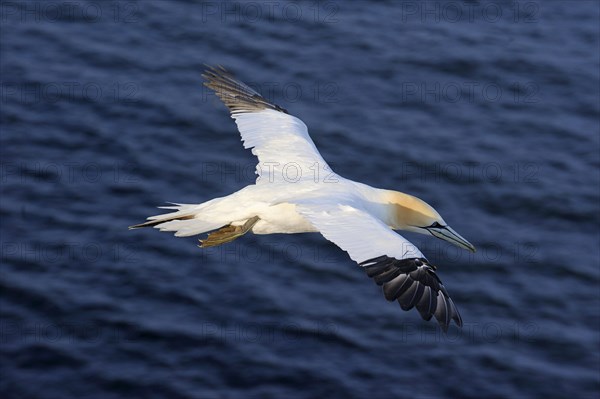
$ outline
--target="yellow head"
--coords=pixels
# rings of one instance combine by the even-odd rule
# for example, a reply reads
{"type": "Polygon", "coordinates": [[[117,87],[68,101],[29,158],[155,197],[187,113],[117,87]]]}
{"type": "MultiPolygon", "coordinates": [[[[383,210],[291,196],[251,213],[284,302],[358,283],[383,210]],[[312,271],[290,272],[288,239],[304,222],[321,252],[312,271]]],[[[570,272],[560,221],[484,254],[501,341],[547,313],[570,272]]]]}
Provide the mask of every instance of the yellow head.
{"type": "Polygon", "coordinates": [[[451,228],[447,224],[435,209],[425,202],[418,198],[404,193],[393,191],[388,191],[386,200],[392,205],[391,210],[392,226],[394,229],[405,230],[430,235],[449,242],[462,248],[475,252],[475,247],[451,228]]]}

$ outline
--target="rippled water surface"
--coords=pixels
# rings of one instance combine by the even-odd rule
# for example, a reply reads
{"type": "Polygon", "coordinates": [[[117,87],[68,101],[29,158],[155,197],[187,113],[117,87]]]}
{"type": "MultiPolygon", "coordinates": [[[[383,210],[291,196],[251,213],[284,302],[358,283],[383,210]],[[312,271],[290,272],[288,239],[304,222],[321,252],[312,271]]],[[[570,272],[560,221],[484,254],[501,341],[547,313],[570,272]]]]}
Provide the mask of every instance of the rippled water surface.
{"type": "Polygon", "coordinates": [[[446,397],[575,398],[596,397],[600,390],[599,153],[599,3],[594,1],[498,2],[261,2],[234,3],[167,1],[1,2],[1,296],[1,390],[3,398],[223,398],[446,397]],[[437,325],[384,300],[379,288],[343,252],[317,234],[285,236],[246,236],[227,246],[201,251],[195,238],[180,239],[154,230],[127,231],[127,226],[141,221],[167,201],[194,203],[229,194],[253,182],[254,157],[242,148],[236,128],[225,109],[201,84],[204,64],[223,64],[269,98],[304,120],[324,157],[340,175],[376,186],[409,192],[433,204],[451,225],[480,249],[474,256],[429,237],[406,234],[431,260],[463,315],[465,326],[443,334],[437,325]]]}

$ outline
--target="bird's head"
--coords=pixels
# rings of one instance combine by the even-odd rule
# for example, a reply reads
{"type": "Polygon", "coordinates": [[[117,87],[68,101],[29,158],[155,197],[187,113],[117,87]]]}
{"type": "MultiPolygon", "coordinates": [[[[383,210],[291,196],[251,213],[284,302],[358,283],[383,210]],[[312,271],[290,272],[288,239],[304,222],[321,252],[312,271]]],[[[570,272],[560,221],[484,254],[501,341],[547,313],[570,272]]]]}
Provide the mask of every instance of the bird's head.
{"type": "Polygon", "coordinates": [[[435,209],[425,202],[418,198],[404,193],[392,191],[387,199],[392,206],[392,212],[393,228],[431,235],[435,237],[449,242],[455,245],[473,252],[476,251],[475,247],[451,228],[447,224],[435,209]]]}

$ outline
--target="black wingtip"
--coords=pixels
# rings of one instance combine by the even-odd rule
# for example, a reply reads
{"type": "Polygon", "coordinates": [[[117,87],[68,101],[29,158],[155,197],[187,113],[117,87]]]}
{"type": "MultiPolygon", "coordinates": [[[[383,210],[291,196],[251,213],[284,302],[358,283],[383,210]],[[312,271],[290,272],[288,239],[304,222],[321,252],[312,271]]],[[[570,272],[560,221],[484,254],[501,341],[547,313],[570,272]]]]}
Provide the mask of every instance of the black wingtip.
{"type": "Polygon", "coordinates": [[[288,114],[287,110],[267,100],[258,92],[243,82],[239,80],[222,65],[213,66],[205,65],[206,68],[202,76],[205,80],[204,85],[214,91],[215,93],[228,108],[232,114],[256,112],[269,109],[288,114]]]}
{"type": "Polygon", "coordinates": [[[368,276],[372,278],[378,285],[382,285],[385,298],[389,301],[397,300],[401,308],[406,311],[415,307],[423,319],[429,321],[434,317],[442,329],[446,334],[452,319],[459,328],[463,325],[462,319],[456,307],[436,273],[434,267],[424,258],[412,258],[399,260],[388,256],[381,256],[359,263],[364,268],[368,276]]]}

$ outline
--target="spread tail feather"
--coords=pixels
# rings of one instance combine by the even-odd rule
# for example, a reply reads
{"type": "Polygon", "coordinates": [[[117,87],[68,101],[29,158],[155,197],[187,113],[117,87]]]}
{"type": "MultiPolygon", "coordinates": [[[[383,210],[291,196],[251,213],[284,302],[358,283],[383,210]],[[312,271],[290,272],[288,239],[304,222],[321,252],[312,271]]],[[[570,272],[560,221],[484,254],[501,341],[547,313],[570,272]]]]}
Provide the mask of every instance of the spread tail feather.
{"type": "Polygon", "coordinates": [[[189,220],[194,218],[194,215],[188,215],[186,216],[176,216],[169,219],[163,220],[151,220],[143,223],[130,226],[129,225],[129,229],[136,229],[146,227],[155,227],[166,222],[171,221],[189,220]]]}
{"type": "Polygon", "coordinates": [[[153,216],[149,217],[147,222],[135,225],[129,227],[129,229],[134,229],[146,227],[153,227],[157,228],[161,231],[174,231],[176,237],[185,237],[199,234],[217,229],[227,224],[222,222],[205,220],[201,219],[201,212],[206,204],[173,204],[173,206],[160,207],[164,209],[175,209],[178,211],[165,214],[153,216]]]}
{"type": "Polygon", "coordinates": [[[173,209],[177,211],[175,212],[147,217],[148,221],[140,224],[129,226],[129,229],[134,229],[146,227],[154,227],[160,224],[164,223],[168,221],[179,220],[186,220],[193,219],[195,215],[198,205],[190,204],[182,204],[170,203],[170,206],[163,206],[158,208],[163,209],[173,209]]]}

